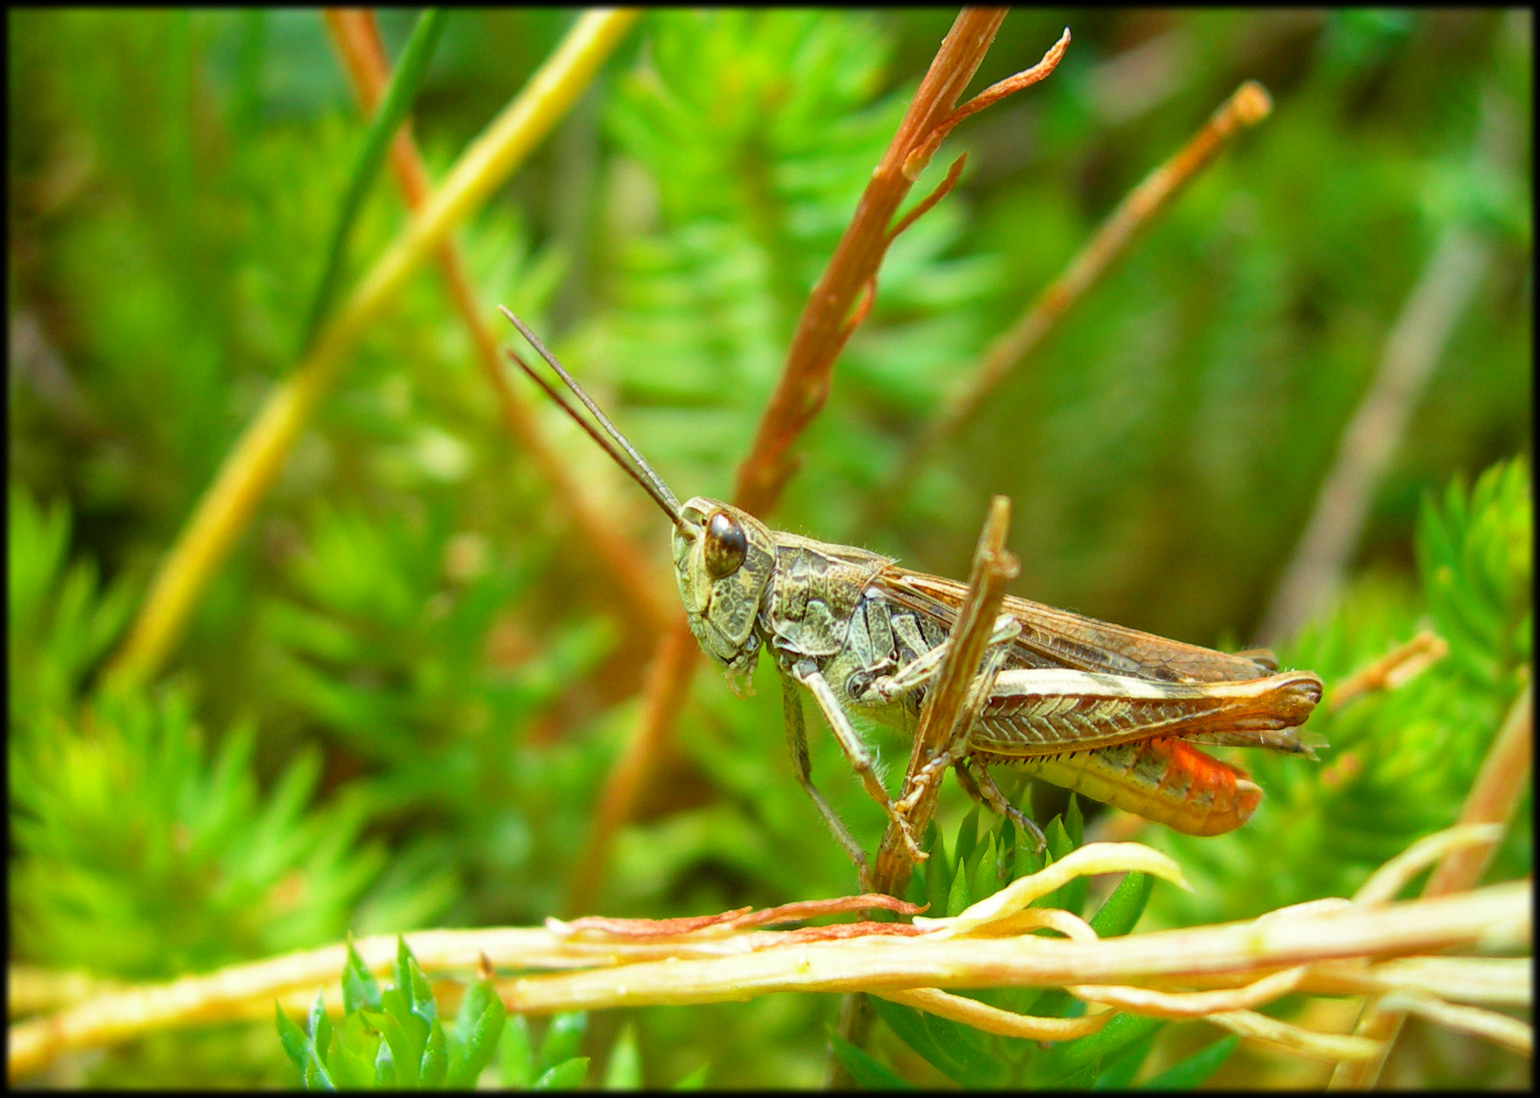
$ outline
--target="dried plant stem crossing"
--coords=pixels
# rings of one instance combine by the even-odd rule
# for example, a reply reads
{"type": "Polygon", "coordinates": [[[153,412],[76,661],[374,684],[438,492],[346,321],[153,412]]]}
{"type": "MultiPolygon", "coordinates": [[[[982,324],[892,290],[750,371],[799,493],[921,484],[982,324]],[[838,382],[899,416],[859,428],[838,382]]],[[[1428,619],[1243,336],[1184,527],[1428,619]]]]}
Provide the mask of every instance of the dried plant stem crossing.
{"type": "MultiPolygon", "coordinates": [[[[1382,987],[1471,1003],[1526,1005],[1532,994],[1527,959],[1417,956],[1454,948],[1511,949],[1528,939],[1531,917],[1529,889],[1520,881],[1456,895],[1387,904],[1304,905],[1259,920],[1102,939],[1068,940],[1032,935],[830,935],[838,926],[785,931],[708,927],[700,932],[657,937],[592,934],[571,923],[544,927],[422,931],[406,938],[423,971],[438,977],[476,970],[483,955],[496,967],[550,972],[501,979],[498,986],[511,1010],[530,1013],[735,1001],[777,992],[894,992],[1010,986],[1070,987],[1091,997],[1119,999],[1121,1009],[1163,1017],[1192,1017],[1195,1006],[1235,1012],[1266,1002],[1273,992],[1341,994],[1382,987]],[[1179,992],[1218,985],[1235,989],[1231,996],[1202,990],[1196,999],[1179,992]],[[1286,978],[1272,975],[1298,966],[1304,971],[1286,978]]],[[[339,1008],[344,943],[164,983],[116,989],[53,1014],[10,1026],[7,1075],[13,1080],[41,1070],[64,1053],[118,1043],[167,1028],[271,1017],[273,1000],[300,1014],[323,986],[331,1010],[339,1008]]],[[[395,953],[395,936],[379,935],[355,943],[363,962],[376,972],[387,972],[395,953]]],[[[1362,1043],[1343,1048],[1316,1040],[1344,1038],[1298,1031],[1282,1035],[1318,1055],[1357,1055],[1362,1043]]],[[[962,1003],[924,995],[910,996],[911,1004],[956,1016],[962,1003]]],[[[1026,1023],[992,1017],[961,1019],[995,1026],[1026,1023]]]]}

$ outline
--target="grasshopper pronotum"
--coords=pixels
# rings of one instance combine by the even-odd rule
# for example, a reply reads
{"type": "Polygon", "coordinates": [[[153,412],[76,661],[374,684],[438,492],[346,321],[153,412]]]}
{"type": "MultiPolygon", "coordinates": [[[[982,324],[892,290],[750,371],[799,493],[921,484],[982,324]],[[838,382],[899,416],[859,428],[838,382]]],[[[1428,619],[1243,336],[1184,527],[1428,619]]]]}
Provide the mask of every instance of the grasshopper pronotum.
{"type": "MultiPolygon", "coordinates": [[[[1272,653],[1260,650],[1227,654],[1104,622],[1015,597],[1006,597],[977,680],[989,690],[957,768],[966,788],[1043,844],[1037,825],[1008,802],[988,774],[992,764],[1012,767],[1189,834],[1216,835],[1236,829],[1252,815],[1262,794],[1244,771],[1210,757],[1195,745],[1261,747],[1315,757],[1295,732],[1321,698],[1321,679],[1309,671],[1278,672],[1272,653]]],[[[870,795],[883,806],[916,856],[922,858],[901,809],[887,793],[845,708],[855,708],[889,724],[911,725],[940,666],[966,587],[955,581],[911,571],[876,553],[773,530],[740,508],[700,496],[681,504],[654,470],[521,321],[502,310],[595,418],[596,428],[511,349],[507,354],[651,496],[672,522],[674,572],[691,630],[705,653],[725,668],[730,687],[743,697],[762,648],[768,648],[782,677],[785,728],[797,778],[865,878],[866,860],[860,845],[811,781],[799,684],[811,694],[870,795]]]]}

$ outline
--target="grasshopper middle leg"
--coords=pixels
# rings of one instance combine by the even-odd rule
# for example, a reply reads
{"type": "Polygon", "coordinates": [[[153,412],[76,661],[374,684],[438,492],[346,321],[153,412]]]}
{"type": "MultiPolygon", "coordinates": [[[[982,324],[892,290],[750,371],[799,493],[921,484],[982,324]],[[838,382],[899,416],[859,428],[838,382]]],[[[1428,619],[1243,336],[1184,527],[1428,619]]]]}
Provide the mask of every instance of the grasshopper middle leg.
{"type": "Polygon", "coordinates": [[[955,764],[956,772],[960,783],[970,796],[1011,821],[1022,831],[1032,837],[1037,853],[1046,848],[1046,840],[1042,831],[1035,822],[1007,799],[990,776],[986,765],[975,756],[965,760],[960,758],[955,764]],[[969,774],[968,764],[977,769],[975,774],[969,774]]]}

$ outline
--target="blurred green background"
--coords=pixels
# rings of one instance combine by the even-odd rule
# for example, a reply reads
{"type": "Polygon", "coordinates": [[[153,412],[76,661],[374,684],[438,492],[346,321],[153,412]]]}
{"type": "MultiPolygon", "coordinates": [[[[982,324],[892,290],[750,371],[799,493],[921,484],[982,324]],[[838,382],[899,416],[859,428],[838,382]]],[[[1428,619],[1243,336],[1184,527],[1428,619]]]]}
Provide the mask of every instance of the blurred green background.
{"type": "MultiPolygon", "coordinates": [[[[364,126],[318,13],[9,11],[8,333],[12,963],[152,980],[360,934],[433,926],[529,924],[558,913],[604,777],[638,716],[637,690],[654,641],[617,609],[550,490],[507,434],[437,272],[424,267],[359,345],[156,683],[105,690],[100,679],[159,561],[275,381],[290,372],[364,126]]],[[[1429,495],[1531,450],[1532,16],[1528,11],[1167,12],[1023,11],[1010,15],[971,89],[1034,63],[1067,24],[1075,40],[1054,76],[959,126],[914,192],[925,194],[959,150],[970,155],[958,189],[893,246],[870,318],[849,343],[774,526],[888,552],[921,571],[964,576],[989,494],[1011,496],[1022,595],[1205,645],[1251,641],[1392,328],[1445,233],[1468,229],[1490,255],[1373,499],[1348,598],[1284,655],[1341,674],[1409,636],[1423,610],[1415,531],[1429,495]],[[1105,215],[1247,78],[1269,88],[1275,112],[1220,157],[872,525],[874,497],[939,400],[1072,257],[1105,215]]],[[[455,235],[484,309],[505,302],[540,331],[680,495],[727,496],[803,305],[954,12],[723,13],[648,13],[530,162],[455,235]]],[[[761,667],[756,700],[735,701],[714,670],[700,673],[642,820],[624,831],[598,906],[605,914],[666,916],[849,892],[851,870],[789,774],[773,672],[761,667]]],[[[713,1086],[817,1083],[833,998],[778,996],[739,1005],[635,1012],[645,1081],[664,1086],[705,1065],[713,1086]]],[[[414,110],[415,134],[436,180],[573,23],[569,11],[452,14],[414,110]]],[[[1419,833],[1451,822],[1485,739],[1468,746],[1433,805],[1374,832],[1376,803],[1354,802],[1373,834],[1318,866],[1256,886],[1260,831],[1212,840],[1214,902],[1164,917],[1238,917],[1354,883],[1419,833]]],[[[53,1083],[293,1083],[269,1025],[159,1036],[59,1065],[53,1083]]],[[[563,453],[666,578],[666,526],[644,498],[549,407],[540,409],[563,453]]],[[[1528,487],[1514,480],[1495,507],[1503,622],[1528,613],[1528,487]]],[[[1519,1061],[1421,1042],[1401,1082],[1502,1082],[1519,1061]]],[[[386,171],[371,189],[349,251],[349,285],[404,224],[401,198],[386,171]]],[[[875,841],[882,820],[816,726],[814,773],[861,835],[875,841]]],[[[1488,737],[1529,655],[1522,640],[1495,657],[1476,722],[1488,737]]],[[[1301,1081],[1287,1059],[1239,1056],[1249,1081],[1301,1081]]],[[[378,25],[395,57],[415,14],[385,10],[378,25]]],[[[595,1015],[586,1038],[601,1061],[622,1019],[595,1015]]],[[[889,1041],[894,1064],[929,1082],[913,1054],[889,1041]]],[[[965,810],[948,792],[943,831],[965,810]]],[[[1039,814],[1065,802],[1039,790],[1039,814]]]]}

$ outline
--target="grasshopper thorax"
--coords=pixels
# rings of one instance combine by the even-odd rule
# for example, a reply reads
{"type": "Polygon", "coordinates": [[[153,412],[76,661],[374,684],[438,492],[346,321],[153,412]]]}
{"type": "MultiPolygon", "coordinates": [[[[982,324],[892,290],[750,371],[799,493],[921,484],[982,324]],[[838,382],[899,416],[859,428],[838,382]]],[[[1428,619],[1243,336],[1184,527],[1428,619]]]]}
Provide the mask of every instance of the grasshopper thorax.
{"type": "Polygon", "coordinates": [[[693,497],[682,506],[672,540],[676,578],[690,627],[705,654],[727,668],[729,684],[740,696],[751,691],[749,680],[758,658],[760,640],[754,629],[759,607],[772,578],[775,561],[775,541],[769,529],[752,515],[731,505],[703,497],[693,497]]]}

